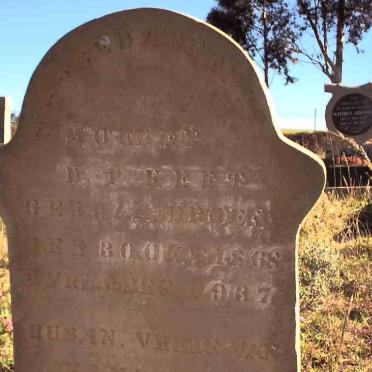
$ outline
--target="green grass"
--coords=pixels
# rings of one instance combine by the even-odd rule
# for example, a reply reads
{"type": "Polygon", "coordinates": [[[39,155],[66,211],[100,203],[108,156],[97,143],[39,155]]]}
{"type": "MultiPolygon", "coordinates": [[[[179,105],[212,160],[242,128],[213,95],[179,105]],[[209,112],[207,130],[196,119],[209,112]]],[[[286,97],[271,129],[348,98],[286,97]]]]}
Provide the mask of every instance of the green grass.
{"type": "MultiPolygon", "coordinates": [[[[356,216],[361,209],[367,205],[372,205],[370,195],[347,195],[343,197],[327,194],[323,194],[318,204],[307,218],[300,232],[299,248],[301,327],[302,370],[336,372],[340,371],[361,372],[372,371],[369,366],[372,356],[371,312],[372,308],[371,289],[372,288],[370,266],[372,251],[372,236],[361,236],[356,216]]],[[[12,331],[10,325],[10,304],[9,283],[5,236],[0,234],[0,274],[1,292],[0,315],[0,371],[9,371],[12,365],[12,331]]]]}

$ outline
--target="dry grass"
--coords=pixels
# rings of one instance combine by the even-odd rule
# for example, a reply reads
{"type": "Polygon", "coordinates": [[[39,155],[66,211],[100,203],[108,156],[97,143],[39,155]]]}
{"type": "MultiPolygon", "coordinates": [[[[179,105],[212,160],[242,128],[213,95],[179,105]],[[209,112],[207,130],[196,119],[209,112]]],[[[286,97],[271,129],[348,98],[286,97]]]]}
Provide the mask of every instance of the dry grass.
{"type": "Polygon", "coordinates": [[[342,371],[365,372],[370,371],[371,356],[371,289],[370,262],[372,251],[372,239],[366,228],[359,222],[360,210],[372,203],[370,195],[347,195],[343,197],[324,194],[315,208],[308,217],[301,231],[299,248],[300,280],[301,329],[302,341],[302,366],[305,371],[342,371]]]}
{"type": "Polygon", "coordinates": [[[7,245],[5,233],[3,226],[0,221],[0,302],[0,371],[4,372],[13,370],[11,368],[13,361],[13,352],[12,348],[13,340],[12,336],[13,330],[11,319],[10,298],[10,290],[8,266],[7,245]]]}

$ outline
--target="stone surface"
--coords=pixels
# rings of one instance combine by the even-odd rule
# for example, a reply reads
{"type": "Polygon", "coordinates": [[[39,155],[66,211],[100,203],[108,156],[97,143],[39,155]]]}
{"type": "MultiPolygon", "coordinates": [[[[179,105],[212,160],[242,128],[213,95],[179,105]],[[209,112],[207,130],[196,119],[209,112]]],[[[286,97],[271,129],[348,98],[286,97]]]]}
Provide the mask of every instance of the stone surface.
{"type": "Polygon", "coordinates": [[[326,121],[328,129],[341,132],[343,134],[352,137],[360,144],[362,144],[372,138],[372,83],[369,83],[362,86],[354,87],[348,87],[336,85],[326,85],[325,90],[334,94],[327,106],[326,111],[326,121]]]}
{"type": "Polygon", "coordinates": [[[7,143],[10,141],[11,137],[11,102],[10,97],[0,97],[0,143],[2,144],[7,143]]]}
{"type": "Polygon", "coordinates": [[[204,23],[172,12],[150,9],[140,9],[110,15],[83,25],[59,41],[47,54],[33,75],[25,99],[18,130],[13,141],[0,151],[1,212],[8,227],[14,319],[16,370],[20,372],[244,372],[295,371],[297,367],[295,344],[296,323],[295,240],[299,224],[318,197],[324,182],[324,171],[317,161],[280,138],[273,126],[267,98],[255,71],[246,55],[232,40],[204,23]]]}

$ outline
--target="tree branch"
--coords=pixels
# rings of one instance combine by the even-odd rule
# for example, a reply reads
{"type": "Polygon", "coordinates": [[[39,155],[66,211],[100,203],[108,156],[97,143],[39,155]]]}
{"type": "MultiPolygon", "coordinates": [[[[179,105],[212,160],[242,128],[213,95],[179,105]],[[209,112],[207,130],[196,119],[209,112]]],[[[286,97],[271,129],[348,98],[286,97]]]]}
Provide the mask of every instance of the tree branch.
{"type": "Polygon", "coordinates": [[[304,55],[310,62],[311,63],[316,66],[332,81],[333,77],[332,72],[331,74],[328,68],[327,68],[325,64],[316,59],[304,50],[303,48],[299,47],[297,43],[295,43],[296,47],[296,53],[304,55]]]}
{"type": "Polygon", "coordinates": [[[314,33],[316,40],[324,59],[326,65],[328,63],[332,70],[333,70],[335,66],[333,62],[329,57],[327,53],[321,40],[319,32],[317,26],[312,19],[303,1],[304,0],[300,0],[299,3],[301,7],[304,14],[305,14],[306,18],[310,25],[314,33]]]}

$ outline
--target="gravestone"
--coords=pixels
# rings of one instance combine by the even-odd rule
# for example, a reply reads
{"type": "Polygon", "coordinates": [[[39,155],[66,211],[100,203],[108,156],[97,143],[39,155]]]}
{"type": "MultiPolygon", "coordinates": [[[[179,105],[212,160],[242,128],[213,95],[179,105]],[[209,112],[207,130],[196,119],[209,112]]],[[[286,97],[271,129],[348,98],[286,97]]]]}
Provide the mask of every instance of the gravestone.
{"type": "Polygon", "coordinates": [[[0,97],[0,127],[1,125],[0,132],[0,144],[8,143],[10,141],[11,137],[11,104],[10,97],[0,97]]]}
{"type": "Polygon", "coordinates": [[[326,123],[329,130],[338,131],[345,135],[353,138],[357,143],[362,144],[372,138],[372,82],[364,85],[356,87],[348,87],[337,85],[325,85],[325,91],[333,94],[333,95],[326,108],[326,123]]]}
{"type": "Polygon", "coordinates": [[[273,125],[265,91],[249,59],[240,47],[217,29],[183,15],[157,9],[138,9],[113,14],[83,25],[60,40],[47,54],[35,71],[27,91],[16,136],[12,142],[0,151],[1,209],[8,231],[15,340],[15,365],[18,372],[202,372],[295,371],[297,367],[295,306],[296,302],[295,240],[299,224],[317,199],[324,183],[324,171],[319,162],[277,133],[273,125]]]}

